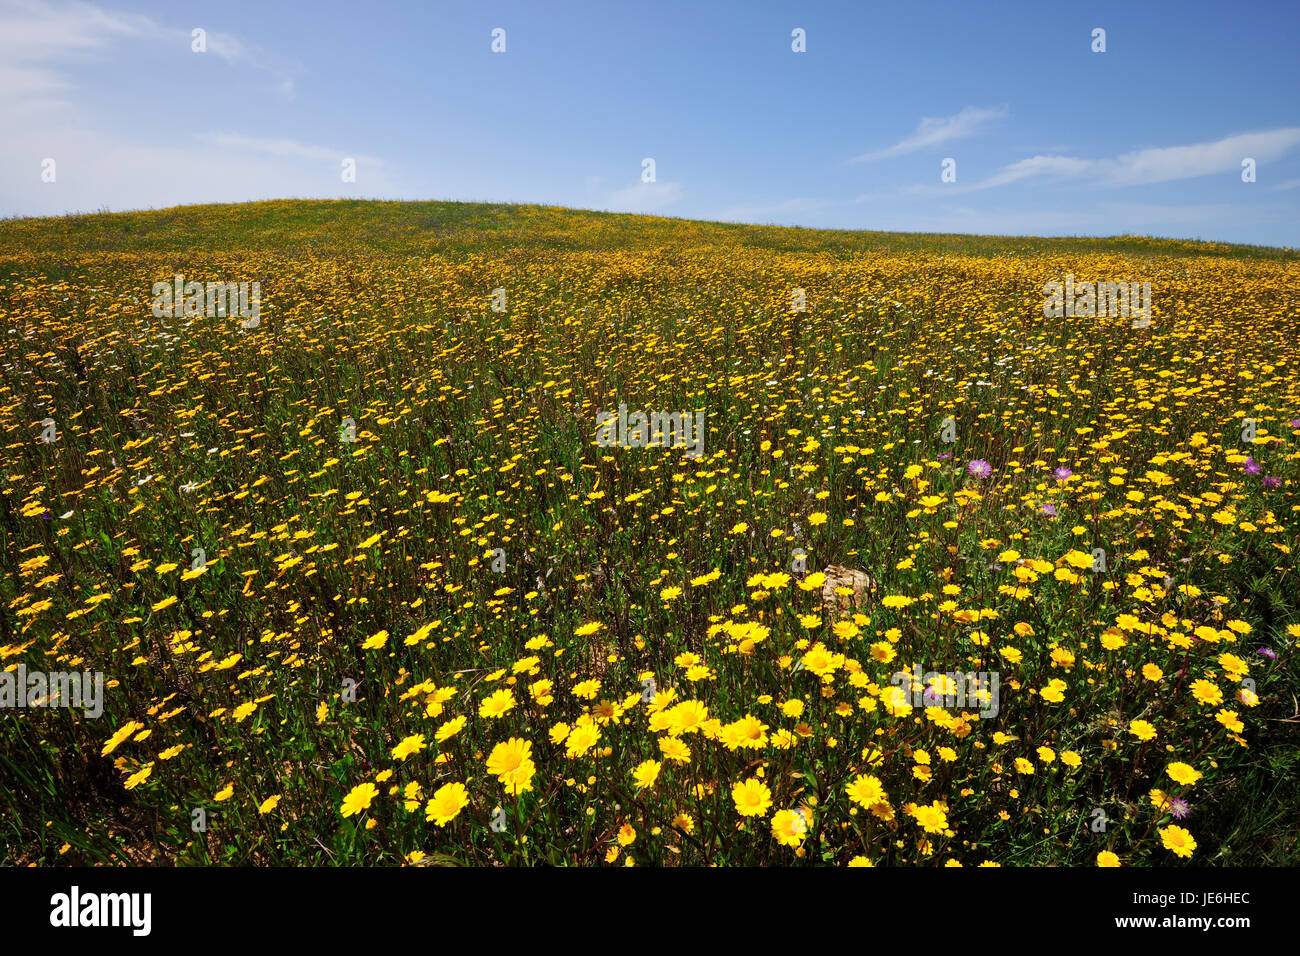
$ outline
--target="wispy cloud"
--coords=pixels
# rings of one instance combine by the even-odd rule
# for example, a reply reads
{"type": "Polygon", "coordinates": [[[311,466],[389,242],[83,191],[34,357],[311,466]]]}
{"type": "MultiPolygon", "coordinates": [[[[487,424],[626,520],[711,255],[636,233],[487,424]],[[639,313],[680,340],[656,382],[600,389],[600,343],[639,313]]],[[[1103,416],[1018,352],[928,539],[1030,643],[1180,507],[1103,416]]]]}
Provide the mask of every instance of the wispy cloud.
{"type": "Polygon", "coordinates": [[[1100,177],[1110,160],[1096,160],[1054,155],[1039,155],[1012,163],[989,178],[965,188],[972,190],[991,188],[1035,177],[1050,177],[1060,179],[1100,177]]]}
{"type": "Polygon", "coordinates": [[[376,157],[351,154],[339,149],[305,144],[286,138],[260,138],[237,134],[218,134],[206,133],[195,136],[198,141],[217,148],[256,153],[277,157],[293,158],[324,162],[338,162],[347,157],[355,159],[359,165],[381,166],[384,162],[376,157]]]}
{"type": "MultiPolygon", "coordinates": [[[[302,73],[302,67],[297,62],[275,54],[264,48],[233,35],[220,32],[207,31],[205,39],[207,51],[219,57],[232,66],[249,68],[268,74],[273,81],[275,90],[283,99],[290,100],[296,95],[296,76],[302,73]]],[[[179,33],[187,43],[191,42],[191,33],[187,31],[165,30],[169,37],[179,33]]]]}
{"type": "MultiPolygon", "coordinates": [[[[107,127],[81,105],[80,73],[89,63],[110,82],[123,62],[143,56],[159,60],[193,57],[191,27],[169,26],[140,15],[117,13],[80,0],[0,0],[0,130],[0,210],[7,214],[96,209],[109,205],[126,208],[297,195],[328,196],[396,193],[378,157],[286,138],[260,138],[237,133],[201,134],[182,140],[136,135],[124,138],[119,129],[107,127]],[[342,183],[340,160],[354,157],[359,173],[356,183],[342,183]],[[37,179],[45,157],[57,162],[57,179],[47,183],[37,179]]],[[[207,53],[217,64],[216,76],[230,69],[263,74],[278,84],[273,88],[284,98],[292,97],[296,64],[234,36],[210,29],[206,35],[207,53]]]]}
{"type": "Polygon", "coordinates": [[[959,191],[983,190],[1029,179],[1084,180],[1107,186],[1134,186],[1188,179],[1240,170],[1243,159],[1252,157],[1258,164],[1275,161],[1300,144],[1300,126],[1231,136],[1216,141],[1182,146],[1143,149],[1114,158],[1090,159],[1052,155],[1039,155],[1010,164],[991,176],[959,191]]]}
{"type": "Polygon", "coordinates": [[[869,162],[903,155],[947,142],[972,136],[992,123],[1009,115],[1008,107],[984,108],[969,106],[952,116],[939,118],[922,117],[915,133],[888,148],[863,154],[853,158],[850,163],[869,162]]]}
{"type": "Polygon", "coordinates": [[[796,220],[800,220],[824,211],[834,205],[830,200],[803,198],[791,198],[769,203],[741,204],[727,208],[718,214],[719,220],[756,223],[796,224],[796,220]]]}
{"type": "Polygon", "coordinates": [[[627,212],[652,212],[663,208],[682,199],[684,194],[681,184],[674,182],[639,182],[633,186],[613,193],[608,198],[608,208],[614,211],[627,212]]]}
{"type": "MultiPolygon", "coordinates": [[[[146,40],[155,46],[190,51],[192,40],[191,28],[167,27],[143,15],[110,11],[80,0],[59,3],[48,0],[0,0],[0,100],[32,102],[33,98],[44,98],[47,107],[51,98],[64,106],[58,95],[72,87],[58,68],[111,48],[122,40],[146,40]]],[[[231,34],[207,29],[205,38],[207,51],[234,66],[241,66],[269,74],[282,98],[293,98],[295,77],[303,71],[301,65],[231,34]]]]}
{"type": "Polygon", "coordinates": [[[7,107],[18,103],[45,108],[60,101],[60,95],[72,86],[51,63],[56,60],[72,61],[106,49],[117,39],[146,35],[158,29],[149,19],[138,15],[111,13],[86,3],[72,2],[57,7],[41,0],[8,0],[0,5],[0,99],[7,107]]]}
{"type": "Polygon", "coordinates": [[[1238,229],[1264,222],[1286,222],[1288,215],[1286,210],[1256,204],[1222,203],[1176,205],[1118,202],[1102,202],[1090,207],[1039,207],[1022,209],[946,204],[924,211],[916,208],[888,213],[874,220],[871,227],[889,230],[996,235],[1058,236],[1082,235],[1101,236],[1132,234],[1171,236],[1198,234],[1207,239],[1220,239],[1238,229]]]}

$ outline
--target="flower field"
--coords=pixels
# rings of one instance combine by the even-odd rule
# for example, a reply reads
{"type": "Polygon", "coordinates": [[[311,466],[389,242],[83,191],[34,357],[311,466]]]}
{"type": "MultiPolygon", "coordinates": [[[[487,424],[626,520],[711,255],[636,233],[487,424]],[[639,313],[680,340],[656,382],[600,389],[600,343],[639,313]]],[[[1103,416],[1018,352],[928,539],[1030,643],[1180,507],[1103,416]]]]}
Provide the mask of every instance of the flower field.
{"type": "Polygon", "coordinates": [[[1146,239],[1044,240],[822,232],[466,203],[281,202],[0,223],[3,463],[0,669],[103,673],[102,716],[36,702],[0,713],[0,849],[7,864],[1080,866],[1294,864],[1300,859],[1296,642],[1300,635],[1300,257],[1289,251],[1146,239]],[[152,286],[180,274],[197,282],[260,282],[260,321],[248,328],[231,316],[151,314],[152,286]],[[1095,314],[1045,318],[1043,286],[1064,278],[1151,283],[1151,322],[1095,314]],[[664,442],[597,443],[598,416],[626,411],[704,412],[698,455],[664,442]],[[952,704],[965,675],[986,679],[952,704]]]}

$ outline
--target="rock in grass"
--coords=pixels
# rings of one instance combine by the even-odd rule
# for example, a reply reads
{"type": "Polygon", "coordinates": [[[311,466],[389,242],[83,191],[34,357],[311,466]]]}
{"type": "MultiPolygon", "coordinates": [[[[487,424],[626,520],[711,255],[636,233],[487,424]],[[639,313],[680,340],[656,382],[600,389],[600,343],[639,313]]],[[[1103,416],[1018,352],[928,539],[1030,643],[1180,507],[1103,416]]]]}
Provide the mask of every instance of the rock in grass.
{"type": "Polygon", "coordinates": [[[826,580],[822,588],[822,602],[824,607],[833,612],[847,613],[857,610],[866,611],[874,604],[872,597],[876,584],[865,572],[835,565],[825,567],[826,580]],[[848,589],[852,593],[836,593],[839,588],[848,589]]]}

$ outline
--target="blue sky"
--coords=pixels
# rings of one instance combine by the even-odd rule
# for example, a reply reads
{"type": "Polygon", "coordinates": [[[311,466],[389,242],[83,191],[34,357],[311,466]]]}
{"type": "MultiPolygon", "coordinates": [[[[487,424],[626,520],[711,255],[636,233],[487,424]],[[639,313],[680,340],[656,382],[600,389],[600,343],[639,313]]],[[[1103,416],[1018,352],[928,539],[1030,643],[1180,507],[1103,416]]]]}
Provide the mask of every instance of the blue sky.
{"type": "Polygon", "coordinates": [[[990,3],[538,2],[99,2],[0,0],[0,215],[36,215],[284,197],[340,197],[517,201],[710,219],[840,228],[1045,235],[1134,233],[1300,246],[1300,111],[1295,50],[1300,42],[1300,4],[1293,2],[990,3]],[[193,28],[206,30],[207,52],[192,52],[193,28]],[[806,53],[791,51],[793,29],[806,30],[806,53]],[[356,183],[341,180],[343,159],[356,159],[356,183]],[[505,29],[505,53],[491,52],[493,29],[505,29]],[[1093,29],[1105,29],[1106,52],[1092,53],[1093,29]],[[955,159],[956,182],[941,182],[941,163],[955,159]],[[1255,159],[1256,182],[1242,182],[1241,162],[1255,159]],[[655,160],[655,182],[641,182],[644,158],[655,160]],[[42,182],[43,160],[55,159],[54,182],[42,182]]]}

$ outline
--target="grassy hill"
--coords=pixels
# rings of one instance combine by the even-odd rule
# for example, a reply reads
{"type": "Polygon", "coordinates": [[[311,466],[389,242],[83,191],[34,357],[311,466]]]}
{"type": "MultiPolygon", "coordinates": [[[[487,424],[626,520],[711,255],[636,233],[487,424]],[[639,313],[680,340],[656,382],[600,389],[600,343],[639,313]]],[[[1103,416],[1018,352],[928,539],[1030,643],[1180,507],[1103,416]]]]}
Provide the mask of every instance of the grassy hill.
{"type": "Polygon", "coordinates": [[[567,250],[644,249],[690,245],[743,246],[781,251],[833,252],[839,254],[928,252],[970,255],[1038,255],[1046,252],[1184,256],[1201,255],[1294,261],[1300,253],[1286,249],[1127,236],[1099,239],[977,236],[808,229],[705,222],[663,217],[582,211],[556,207],[458,202],[395,202],[352,200],[282,200],[231,205],[194,205],[161,210],[0,221],[0,250],[114,251],[325,250],[366,250],[409,254],[495,250],[502,246],[567,250]]]}
{"type": "Polygon", "coordinates": [[[0,720],[0,863],[756,865],[1294,865],[1300,857],[1296,641],[1300,636],[1300,268],[1294,251],[1147,239],[1031,239],[778,229],[517,205],[283,201],[0,222],[0,530],[0,669],[103,676],[102,708],[53,706],[40,688],[0,720]],[[258,313],[154,308],[154,288],[179,273],[198,283],[258,283],[258,313]],[[1071,275],[1076,283],[1150,283],[1150,317],[1079,307],[1053,315],[1043,290],[1071,275]]]}

